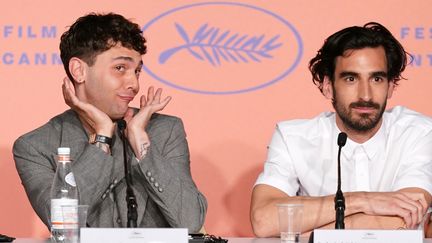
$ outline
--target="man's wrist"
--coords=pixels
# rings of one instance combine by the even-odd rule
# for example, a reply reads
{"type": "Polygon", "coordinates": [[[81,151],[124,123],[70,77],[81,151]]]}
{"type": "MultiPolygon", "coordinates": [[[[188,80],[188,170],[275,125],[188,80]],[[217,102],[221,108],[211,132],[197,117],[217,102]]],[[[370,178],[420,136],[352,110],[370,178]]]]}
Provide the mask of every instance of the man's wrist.
{"type": "Polygon", "coordinates": [[[139,155],[138,155],[140,160],[141,160],[146,156],[148,149],[150,145],[150,142],[148,141],[143,142],[140,146],[139,151],[139,155]]]}
{"type": "Polygon", "coordinates": [[[364,202],[365,202],[363,192],[346,192],[344,194],[346,205],[346,209],[345,213],[346,215],[350,215],[361,212],[364,212],[364,202]]]}
{"type": "Polygon", "coordinates": [[[91,134],[89,137],[89,143],[93,144],[97,143],[101,143],[109,145],[111,148],[112,144],[112,138],[110,137],[98,134],[91,134]]]}
{"type": "Polygon", "coordinates": [[[98,148],[102,149],[105,153],[110,154],[111,154],[112,138],[110,137],[105,136],[97,134],[91,134],[89,137],[89,143],[92,144],[96,145],[98,148]]]}
{"type": "Polygon", "coordinates": [[[95,145],[102,150],[107,154],[111,154],[111,150],[109,145],[105,143],[97,142],[93,144],[95,145]]]}
{"type": "Polygon", "coordinates": [[[150,145],[150,141],[148,136],[146,132],[144,131],[139,131],[138,133],[134,133],[133,130],[128,130],[128,139],[131,145],[135,155],[138,160],[142,160],[145,156],[150,145]]]}
{"type": "Polygon", "coordinates": [[[109,137],[112,137],[115,129],[115,123],[109,123],[111,124],[106,124],[105,126],[97,128],[94,129],[95,133],[101,135],[109,137]]]}

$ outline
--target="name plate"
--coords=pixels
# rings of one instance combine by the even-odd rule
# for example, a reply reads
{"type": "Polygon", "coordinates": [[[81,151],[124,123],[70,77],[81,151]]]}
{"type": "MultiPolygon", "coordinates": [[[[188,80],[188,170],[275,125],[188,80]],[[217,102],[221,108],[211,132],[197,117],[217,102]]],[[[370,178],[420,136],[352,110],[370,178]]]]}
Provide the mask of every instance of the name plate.
{"type": "Polygon", "coordinates": [[[316,229],[314,232],[314,243],[390,243],[423,243],[423,234],[424,234],[422,230],[335,230],[316,229]]]}
{"type": "Polygon", "coordinates": [[[127,243],[131,242],[136,243],[138,242],[143,243],[188,243],[188,230],[185,228],[81,228],[80,243],[93,243],[97,242],[112,243],[127,243]]]}

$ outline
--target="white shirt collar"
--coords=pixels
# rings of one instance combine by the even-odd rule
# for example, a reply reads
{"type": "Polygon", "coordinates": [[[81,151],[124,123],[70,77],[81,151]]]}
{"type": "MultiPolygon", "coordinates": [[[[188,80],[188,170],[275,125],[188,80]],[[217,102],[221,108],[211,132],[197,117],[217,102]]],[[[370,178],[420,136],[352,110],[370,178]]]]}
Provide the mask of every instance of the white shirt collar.
{"type": "MultiPolygon", "coordinates": [[[[385,149],[385,143],[386,139],[385,133],[386,135],[385,129],[386,131],[385,120],[383,116],[383,122],[382,122],[380,127],[376,134],[371,138],[365,142],[361,144],[355,142],[348,137],[346,145],[342,148],[342,154],[349,160],[351,160],[353,155],[356,150],[361,149],[362,149],[367,156],[369,160],[372,160],[379,150],[380,151],[381,151],[385,149]]],[[[339,134],[341,132],[337,126],[336,123],[334,123],[336,127],[335,131],[339,134]]]]}

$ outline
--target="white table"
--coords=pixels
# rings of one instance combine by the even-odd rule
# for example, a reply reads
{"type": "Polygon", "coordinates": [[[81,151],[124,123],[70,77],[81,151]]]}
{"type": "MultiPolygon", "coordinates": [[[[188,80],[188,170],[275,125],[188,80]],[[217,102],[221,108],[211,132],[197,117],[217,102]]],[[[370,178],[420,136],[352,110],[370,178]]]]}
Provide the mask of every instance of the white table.
{"type": "MultiPolygon", "coordinates": [[[[228,243],[280,243],[280,239],[278,238],[247,238],[229,237],[225,237],[223,238],[228,239],[228,243]]],[[[41,239],[21,238],[14,240],[14,243],[50,243],[52,242],[48,239],[49,240],[41,239]]],[[[424,239],[424,243],[432,243],[432,238],[424,239]]],[[[309,239],[305,238],[301,238],[301,243],[307,243],[309,239]]]]}

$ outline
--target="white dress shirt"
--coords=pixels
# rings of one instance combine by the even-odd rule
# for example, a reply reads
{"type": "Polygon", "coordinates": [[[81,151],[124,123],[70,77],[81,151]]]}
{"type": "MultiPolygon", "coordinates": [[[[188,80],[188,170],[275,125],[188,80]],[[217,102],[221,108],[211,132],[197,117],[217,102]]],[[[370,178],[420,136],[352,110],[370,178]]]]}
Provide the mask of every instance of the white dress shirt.
{"type": "MultiPolygon", "coordinates": [[[[432,194],[432,119],[406,108],[398,106],[384,113],[383,122],[378,132],[370,139],[362,144],[358,144],[348,138],[346,145],[342,148],[341,161],[341,171],[342,191],[393,191],[404,188],[411,187],[421,188],[432,194]]],[[[266,184],[277,188],[292,196],[298,195],[309,196],[322,196],[336,193],[337,186],[337,155],[338,151],[337,138],[340,132],[335,121],[335,113],[325,112],[312,119],[287,121],[278,123],[270,144],[268,148],[268,156],[264,166],[264,170],[259,176],[255,184],[266,184]]]]}

